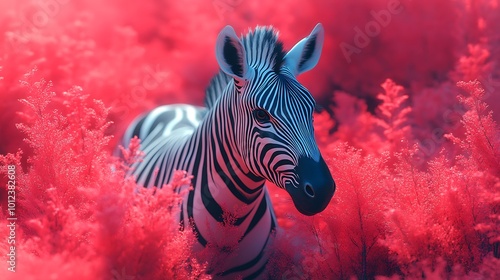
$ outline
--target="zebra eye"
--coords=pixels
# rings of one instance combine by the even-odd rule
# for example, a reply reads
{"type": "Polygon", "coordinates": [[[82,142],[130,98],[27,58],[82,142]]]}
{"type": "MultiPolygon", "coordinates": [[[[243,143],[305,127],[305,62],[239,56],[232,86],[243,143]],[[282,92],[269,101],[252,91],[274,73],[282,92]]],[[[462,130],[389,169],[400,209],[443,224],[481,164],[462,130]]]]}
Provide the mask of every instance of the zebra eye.
{"type": "Polygon", "coordinates": [[[270,120],[270,116],[269,115],[265,110],[261,109],[257,109],[253,111],[254,118],[260,123],[264,123],[269,121],[270,120]]]}

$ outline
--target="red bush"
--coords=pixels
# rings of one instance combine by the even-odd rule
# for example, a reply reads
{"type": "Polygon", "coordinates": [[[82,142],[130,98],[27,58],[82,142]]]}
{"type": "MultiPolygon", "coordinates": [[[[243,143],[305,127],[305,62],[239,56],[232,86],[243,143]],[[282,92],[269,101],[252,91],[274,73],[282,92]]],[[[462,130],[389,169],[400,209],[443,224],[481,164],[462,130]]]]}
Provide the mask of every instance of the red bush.
{"type": "MultiPolygon", "coordinates": [[[[125,168],[119,161],[111,157],[106,147],[111,139],[104,133],[110,123],[106,120],[108,111],[100,101],[90,101],[81,89],[75,88],[59,96],[63,101],[57,102],[51,84],[42,80],[38,82],[24,82],[30,95],[21,102],[26,105],[25,116],[28,120],[18,126],[26,134],[26,140],[34,153],[28,159],[29,166],[24,171],[21,162],[21,154],[0,156],[2,166],[15,165],[17,174],[15,217],[16,221],[16,252],[18,265],[15,274],[1,269],[2,278],[15,276],[19,279],[85,279],[108,278],[122,279],[132,275],[140,279],[193,278],[210,278],[204,275],[204,266],[189,254],[189,250],[196,238],[188,231],[178,233],[178,226],[172,221],[178,213],[176,206],[181,198],[173,191],[181,185],[190,184],[190,178],[180,172],[168,186],[164,186],[161,190],[137,188],[133,180],[129,179],[124,180],[125,168]]],[[[127,163],[132,163],[140,155],[137,150],[138,142],[133,141],[129,150],[125,150],[127,163]]],[[[7,247],[1,247],[2,254],[7,255],[7,247]]],[[[7,221],[2,210],[2,224],[7,221]]],[[[33,80],[33,71],[27,78],[33,80]]],[[[2,191],[2,202],[8,200],[4,196],[2,191]]],[[[4,223],[2,231],[7,228],[4,223]]]]}

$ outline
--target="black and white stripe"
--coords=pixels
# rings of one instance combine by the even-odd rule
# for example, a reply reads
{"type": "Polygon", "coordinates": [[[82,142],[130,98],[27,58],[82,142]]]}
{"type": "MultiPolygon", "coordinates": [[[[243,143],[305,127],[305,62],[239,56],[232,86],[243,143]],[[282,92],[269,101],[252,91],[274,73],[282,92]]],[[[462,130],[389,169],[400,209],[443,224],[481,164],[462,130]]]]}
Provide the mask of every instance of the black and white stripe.
{"type": "Polygon", "coordinates": [[[200,250],[207,246],[220,249],[220,262],[211,263],[210,271],[218,278],[231,279],[239,275],[247,279],[257,278],[264,271],[267,260],[266,249],[276,225],[276,220],[265,184],[266,179],[289,192],[297,209],[308,216],[324,210],[334,192],[334,183],[314,141],[312,119],[315,102],[310,93],[296,80],[295,76],[314,67],[318,60],[323,40],[323,28],[319,24],[309,36],[300,42],[286,54],[273,28],[260,27],[242,38],[237,37],[231,27],[226,27],[219,35],[216,48],[217,59],[222,70],[212,81],[207,91],[206,108],[180,104],[161,106],[135,120],[128,129],[123,138],[123,144],[127,144],[135,134],[142,139],[141,146],[146,155],[143,161],[135,164],[130,175],[134,175],[138,183],[147,187],[160,186],[170,181],[175,170],[184,170],[193,175],[192,187],[183,201],[179,221],[183,228],[191,227],[196,234],[198,241],[195,250],[200,250]],[[227,232],[220,225],[224,220],[224,212],[235,218],[233,231],[227,232]],[[310,176],[327,178],[320,182],[310,176]]]}

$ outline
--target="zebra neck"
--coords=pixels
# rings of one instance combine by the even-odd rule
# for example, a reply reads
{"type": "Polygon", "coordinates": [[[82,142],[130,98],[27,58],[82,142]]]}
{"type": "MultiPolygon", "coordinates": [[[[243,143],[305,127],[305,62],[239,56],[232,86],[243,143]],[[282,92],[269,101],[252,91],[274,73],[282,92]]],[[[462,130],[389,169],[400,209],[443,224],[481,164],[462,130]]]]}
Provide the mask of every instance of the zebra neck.
{"type": "Polygon", "coordinates": [[[208,121],[211,125],[207,127],[206,135],[208,136],[209,163],[207,164],[211,177],[212,185],[217,187],[214,191],[224,197],[233,197],[242,203],[249,205],[258,198],[262,191],[266,179],[253,175],[248,169],[238,150],[233,132],[235,127],[231,117],[228,113],[214,112],[214,114],[209,114],[208,118],[215,118],[208,121]]]}

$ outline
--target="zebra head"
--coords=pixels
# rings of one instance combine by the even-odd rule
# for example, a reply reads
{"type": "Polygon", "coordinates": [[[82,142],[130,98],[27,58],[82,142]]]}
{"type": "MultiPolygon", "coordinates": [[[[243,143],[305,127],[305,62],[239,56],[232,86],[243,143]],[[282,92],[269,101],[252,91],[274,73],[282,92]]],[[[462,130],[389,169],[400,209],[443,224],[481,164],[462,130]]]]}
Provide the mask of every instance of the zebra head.
{"type": "Polygon", "coordinates": [[[324,37],[324,31],[322,25],[318,23],[309,36],[296,44],[289,52],[285,53],[276,31],[270,27],[260,27],[239,39],[232,26],[226,26],[219,34],[216,45],[216,57],[221,70],[233,78],[224,90],[228,118],[232,118],[232,130],[234,134],[234,145],[244,161],[248,171],[259,178],[263,178],[286,190],[290,195],[296,208],[305,215],[314,215],[324,210],[330,201],[335,191],[335,183],[325,162],[320,153],[314,137],[313,122],[313,114],[315,102],[310,92],[296,80],[296,76],[313,68],[317,63],[321,53],[324,37]]]}

